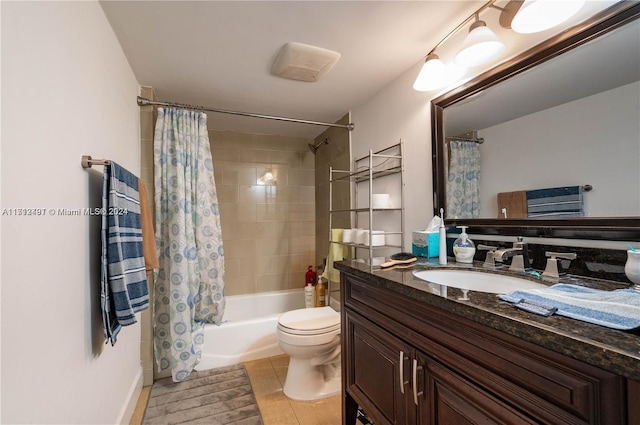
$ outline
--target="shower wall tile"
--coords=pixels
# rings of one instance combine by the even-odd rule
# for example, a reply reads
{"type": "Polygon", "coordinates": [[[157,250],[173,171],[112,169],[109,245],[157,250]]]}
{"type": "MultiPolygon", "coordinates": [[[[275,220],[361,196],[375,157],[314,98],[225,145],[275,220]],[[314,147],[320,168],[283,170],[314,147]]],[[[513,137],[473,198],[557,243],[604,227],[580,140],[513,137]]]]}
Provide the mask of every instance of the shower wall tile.
{"type": "Polygon", "coordinates": [[[315,213],[314,165],[313,156],[307,149],[311,139],[211,130],[209,134],[218,189],[225,254],[225,294],[233,295],[304,287],[304,274],[308,265],[315,262],[315,213]],[[272,171],[276,180],[271,184],[261,184],[258,179],[267,171],[272,171]]]}
{"type": "Polygon", "coordinates": [[[315,187],[313,186],[300,186],[300,203],[305,204],[314,204],[315,206],[315,187]]]}
{"type": "Polygon", "coordinates": [[[214,180],[216,185],[220,184],[224,184],[223,171],[224,167],[223,167],[219,166],[221,167],[215,167],[214,170],[214,180]]]}
{"type": "Polygon", "coordinates": [[[263,292],[276,291],[286,289],[291,289],[287,287],[288,276],[287,273],[279,273],[277,274],[270,274],[262,275],[260,279],[257,282],[257,292],[263,292]]]}
{"type": "Polygon", "coordinates": [[[238,186],[236,185],[216,184],[217,195],[219,203],[238,203],[238,186]]]}
{"type": "Polygon", "coordinates": [[[289,207],[288,213],[288,219],[294,221],[313,221],[315,218],[315,204],[294,204],[289,207]]]}
{"type": "Polygon", "coordinates": [[[316,234],[315,227],[315,218],[314,220],[306,221],[301,221],[300,224],[300,230],[298,233],[299,236],[310,236],[315,238],[316,234]]]}
{"type": "MultiPolygon", "coordinates": [[[[315,232],[316,236],[315,241],[316,264],[322,264],[329,251],[329,236],[330,232],[329,225],[329,192],[330,167],[334,170],[347,171],[351,170],[350,135],[348,130],[337,128],[329,128],[314,140],[314,146],[328,138],[328,143],[320,146],[315,156],[315,232]]],[[[351,187],[349,183],[333,185],[332,206],[333,210],[350,208],[351,202],[351,187]]],[[[353,224],[350,212],[340,214],[333,214],[332,228],[351,228],[353,224]]],[[[340,293],[333,293],[339,290],[339,284],[335,283],[330,286],[331,297],[338,298],[340,293]]],[[[343,124],[348,124],[350,118],[348,113],[336,122],[343,124]]],[[[334,174],[335,179],[339,174],[334,174]]]]}
{"type": "Polygon", "coordinates": [[[224,242],[224,251],[225,257],[232,258],[236,257],[239,258],[247,255],[256,251],[256,240],[250,240],[246,239],[238,240],[232,239],[224,242]]]}
{"type": "Polygon", "coordinates": [[[315,170],[293,169],[289,171],[288,175],[290,180],[292,181],[287,183],[292,186],[315,186],[315,170]]]}
{"type": "Polygon", "coordinates": [[[258,221],[257,214],[257,209],[255,205],[251,204],[224,203],[220,205],[221,211],[221,217],[230,222],[253,222],[258,221]]]}
{"type": "Polygon", "coordinates": [[[289,204],[265,203],[256,203],[257,211],[257,221],[263,222],[266,221],[274,221],[276,222],[286,220],[288,216],[289,204]]]}
{"type": "Polygon", "coordinates": [[[245,203],[252,203],[252,204],[268,202],[274,197],[273,191],[269,190],[264,186],[259,186],[255,185],[251,186],[242,185],[238,185],[238,203],[242,204],[245,203]]]}
{"type": "Polygon", "coordinates": [[[225,165],[226,161],[230,163],[230,165],[234,165],[238,163],[239,157],[239,153],[237,148],[231,147],[218,147],[212,146],[211,151],[213,159],[214,167],[217,166],[225,165]]]}
{"type": "MultiPolygon", "coordinates": [[[[256,240],[255,241],[255,251],[253,251],[253,255],[259,257],[285,255],[289,255],[289,245],[288,240],[284,239],[261,238],[256,240]]],[[[247,253],[251,253],[251,251],[246,251],[247,253]]]]}

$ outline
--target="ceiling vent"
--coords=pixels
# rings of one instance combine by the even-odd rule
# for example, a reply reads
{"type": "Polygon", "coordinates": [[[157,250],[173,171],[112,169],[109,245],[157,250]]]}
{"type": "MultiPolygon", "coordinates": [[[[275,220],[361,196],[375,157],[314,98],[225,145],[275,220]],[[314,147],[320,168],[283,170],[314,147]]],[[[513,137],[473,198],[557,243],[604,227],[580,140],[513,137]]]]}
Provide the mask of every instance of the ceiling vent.
{"type": "Polygon", "coordinates": [[[326,73],[330,71],[341,56],[339,53],[314,46],[293,42],[289,42],[282,47],[272,67],[271,73],[279,77],[308,82],[315,82],[320,80],[326,73]]]}

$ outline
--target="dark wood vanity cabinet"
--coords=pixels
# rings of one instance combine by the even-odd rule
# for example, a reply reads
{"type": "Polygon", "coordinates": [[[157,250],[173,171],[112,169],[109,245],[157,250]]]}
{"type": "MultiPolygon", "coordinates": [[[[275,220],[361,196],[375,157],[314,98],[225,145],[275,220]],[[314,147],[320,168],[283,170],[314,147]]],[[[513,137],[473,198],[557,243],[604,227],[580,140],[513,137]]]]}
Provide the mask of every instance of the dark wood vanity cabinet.
{"type": "Polygon", "coordinates": [[[536,423],[509,406],[501,402],[425,354],[371,323],[356,313],[348,311],[346,315],[350,338],[350,377],[347,381],[347,386],[366,411],[374,418],[374,423],[407,424],[480,424],[501,423],[505,424],[536,423]]]}
{"type": "Polygon", "coordinates": [[[453,425],[458,424],[596,424],[609,425],[629,423],[627,412],[627,381],[620,376],[565,356],[387,289],[343,273],[342,337],[344,401],[344,423],[355,423],[355,414],[358,404],[369,415],[376,425],[391,424],[453,425]]]}

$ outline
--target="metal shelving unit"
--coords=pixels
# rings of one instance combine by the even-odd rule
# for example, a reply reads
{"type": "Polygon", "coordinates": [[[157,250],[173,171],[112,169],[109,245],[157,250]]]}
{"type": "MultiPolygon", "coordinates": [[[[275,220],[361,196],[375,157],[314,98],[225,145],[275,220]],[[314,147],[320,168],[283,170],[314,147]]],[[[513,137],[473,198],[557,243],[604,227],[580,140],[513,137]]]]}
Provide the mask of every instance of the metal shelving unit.
{"type": "Polygon", "coordinates": [[[370,150],[368,155],[354,160],[354,171],[336,170],[330,167],[329,204],[329,243],[335,243],[351,247],[353,259],[357,257],[357,249],[367,250],[369,259],[373,258],[374,251],[384,249],[395,248],[404,251],[405,216],[404,211],[404,178],[403,143],[401,142],[376,152],[370,150]],[[331,241],[332,217],[336,213],[352,213],[352,221],[357,229],[362,215],[368,215],[369,245],[336,241],[331,241]],[[400,191],[400,207],[386,208],[372,208],[372,203],[375,181],[396,175],[399,180],[398,184],[400,191]],[[377,246],[371,245],[374,228],[374,219],[378,212],[399,215],[400,230],[384,230],[385,239],[393,235],[398,235],[400,244],[388,244],[377,246]],[[349,182],[353,184],[354,200],[352,204],[355,208],[343,209],[333,209],[333,184],[349,182]],[[366,186],[368,196],[366,205],[360,206],[359,193],[362,186],[366,186]]]}

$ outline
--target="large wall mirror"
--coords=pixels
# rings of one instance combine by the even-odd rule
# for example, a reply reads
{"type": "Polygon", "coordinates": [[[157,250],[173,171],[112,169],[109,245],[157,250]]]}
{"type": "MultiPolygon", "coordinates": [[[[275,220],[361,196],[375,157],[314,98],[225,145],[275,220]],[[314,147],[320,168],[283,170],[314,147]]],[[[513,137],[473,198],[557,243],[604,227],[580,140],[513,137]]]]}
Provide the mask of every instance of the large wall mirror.
{"type": "Polygon", "coordinates": [[[614,240],[640,240],[640,18],[640,2],[620,2],[583,23],[566,31],[432,101],[432,129],[435,214],[442,208],[455,214],[445,214],[446,226],[468,225],[474,233],[572,238],[592,238],[614,240]],[[480,158],[479,207],[474,208],[473,216],[467,211],[457,215],[447,204],[447,179],[454,175],[449,173],[449,163],[453,156],[451,142],[477,143],[482,138],[482,144],[477,144],[480,158]],[[549,195],[556,188],[563,188],[579,198],[580,211],[538,212],[535,203],[536,194],[549,195]]]}

